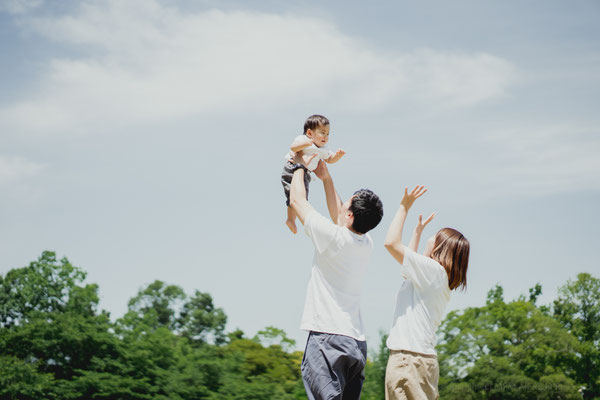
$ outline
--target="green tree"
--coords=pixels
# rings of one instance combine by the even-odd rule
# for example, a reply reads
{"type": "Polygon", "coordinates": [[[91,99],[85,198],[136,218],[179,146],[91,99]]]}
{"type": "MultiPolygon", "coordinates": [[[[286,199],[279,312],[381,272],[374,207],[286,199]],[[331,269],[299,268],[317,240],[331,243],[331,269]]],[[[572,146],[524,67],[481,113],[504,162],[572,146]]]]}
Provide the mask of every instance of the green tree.
{"type": "Polygon", "coordinates": [[[128,327],[132,329],[143,327],[148,331],[163,327],[170,331],[188,339],[195,345],[200,345],[209,341],[219,344],[223,344],[225,340],[224,330],[227,318],[223,310],[214,306],[212,298],[209,294],[196,291],[193,297],[188,298],[182,288],[176,285],[168,285],[162,281],[156,280],[138,292],[128,303],[128,312],[119,322],[123,328],[128,327]]]}
{"type": "Polygon", "coordinates": [[[79,399],[90,398],[92,393],[97,398],[143,398],[136,395],[136,384],[127,377],[127,366],[123,364],[122,347],[118,339],[112,332],[112,325],[107,312],[97,313],[98,298],[96,285],[81,285],[86,274],[80,269],[71,265],[67,258],[57,260],[54,253],[45,251],[39,259],[26,267],[12,270],[0,279],[0,291],[2,298],[0,337],[0,367],[3,371],[0,392],[9,398],[64,399],[79,399]]]}
{"type": "Polygon", "coordinates": [[[177,326],[177,312],[176,308],[177,304],[183,302],[186,297],[182,288],[175,285],[166,285],[163,281],[156,280],[150,284],[145,288],[140,290],[137,295],[130,299],[128,305],[129,310],[128,315],[130,321],[136,320],[143,320],[145,325],[153,329],[164,327],[170,330],[175,330],[177,326]]]}
{"type": "Polygon", "coordinates": [[[219,399],[252,400],[260,400],[264,399],[283,400],[305,399],[306,395],[302,383],[300,373],[301,352],[290,353],[283,350],[281,343],[288,343],[292,341],[280,330],[273,327],[268,327],[251,340],[240,335],[241,331],[237,331],[237,335],[221,350],[224,360],[228,365],[222,386],[219,390],[219,399]],[[258,341],[262,339],[271,344],[265,347],[258,341]]]}
{"type": "Polygon", "coordinates": [[[569,281],[559,289],[558,299],[554,301],[553,308],[555,318],[573,335],[579,340],[576,349],[576,357],[573,361],[572,367],[574,372],[572,376],[576,381],[582,383],[585,388],[583,392],[585,399],[591,399],[600,398],[600,280],[587,273],[579,273],[575,281],[569,281]]]}
{"type": "MultiPolygon", "coordinates": [[[[9,270],[4,277],[0,276],[0,327],[9,327],[26,322],[29,315],[34,311],[43,312],[58,312],[65,311],[69,305],[73,307],[90,306],[90,304],[81,305],[75,304],[71,298],[72,293],[77,284],[85,279],[85,272],[74,266],[65,258],[58,261],[54,252],[44,251],[37,261],[31,262],[27,267],[9,270]]],[[[97,289],[94,285],[78,289],[94,293],[97,289]]],[[[87,312],[94,312],[88,308],[87,312]]]]}
{"type": "Polygon", "coordinates": [[[0,357],[0,398],[5,399],[46,399],[51,398],[53,389],[55,384],[52,374],[39,372],[37,366],[36,362],[26,362],[14,356],[4,355],[0,357]]]}
{"type": "Polygon", "coordinates": [[[203,293],[196,290],[194,296],[187,300],[183,306],[177,322],[177,328],[183,336],[189,339],[196,344],[202,344],[211,341],[218,345],[225,343],[224,331],[227,320],[227,318],[223,310],[214,306],[212,298],[209,293],[203,293]]]}
{"type": "Polygon", "coordinates": [[[277,346],[287,352],[291,350],[295,345],[295,340],[289,338],[284,331],[280,329],[273,326],[269,326],[264,329],[258,332],[254,338],[254,340],[268,347],[273,346],[277,346]]]}
{"type": "Polygon", "coordinates": [[[386,343],[388,335],[380,331],[380,342],[376,352],[372,352],[372,358],[368,359],[365,369],[365,381],[363,386],[362,397],[365,400],[379,400],[385,398],[385,376],[387,364],[389,356],[389,351],[387,348],[386,343]]]}
{"type": "Polygon", "coordinates": [[[230,399],[300,399],[305,397],[300,376],[301,352],[291,352],[294,343],[280,328],[268,327],[258,333],[255,338],[249,339],[239,330],[225,335],[226,314],[215,306],[210,295],[197,291],[189,298],[180,287],[156,281],[141,290],[130,300],[128,312],[114,324],[107,313],[98,311],[98,286],[84,283],[86,272],[74,266],[65,258],[58,260],[53,252],[44,252],[38,260],[23,268],[13,269],[0,279],[0,398],[5,399],[151,399],[155,400],[230,399]]]}
{"type": "Polygon", "coordinates": [[[129,311],[116,323],[115,332],[121,340],[124,348],[124,358],[130,367],[128,374],[133,379],[144,384],[144,395],[153,399],[201,399],[210,398],[211,394],[220,388],[225,367],[216,348],[209,346],[197,346],[211,332],[216,336],[221,336],[226,317],[221,309],[215,309],[210,296],[196,291],[194,298],[188,299],[181,287],[156,280],[141,290],[129,301],[129,311]]]}
{"type": "Polygon", "coordinates": [[[441,398],[450,399],[548,399],[552,398],[571,399],[580,398],[578,385],[569,377],[578,342],[559,322],[535,306],[534,301],[541,292],[541,288],[533,289],[529,301],[522,297],[508,303],[504,303],[502,287],[497,286],[489,292],[485,306],[450,312],[440,327],[440,341],[438,345],[438,354],[440,365],[440,386],[441,398]]]}

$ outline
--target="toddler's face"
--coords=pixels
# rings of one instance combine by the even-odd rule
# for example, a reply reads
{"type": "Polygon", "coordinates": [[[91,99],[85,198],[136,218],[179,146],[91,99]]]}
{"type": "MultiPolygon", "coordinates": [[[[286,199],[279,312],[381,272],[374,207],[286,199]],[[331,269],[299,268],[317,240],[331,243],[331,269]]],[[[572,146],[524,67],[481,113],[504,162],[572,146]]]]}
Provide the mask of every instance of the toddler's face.
{"type": "Polygon", "coordinates": [[[321,147],[325,145],[328,141],[330,125],[321,125],[313,130],[307,130],[307,136],[312,139],[314,143],[317,147],[321,147]]]}

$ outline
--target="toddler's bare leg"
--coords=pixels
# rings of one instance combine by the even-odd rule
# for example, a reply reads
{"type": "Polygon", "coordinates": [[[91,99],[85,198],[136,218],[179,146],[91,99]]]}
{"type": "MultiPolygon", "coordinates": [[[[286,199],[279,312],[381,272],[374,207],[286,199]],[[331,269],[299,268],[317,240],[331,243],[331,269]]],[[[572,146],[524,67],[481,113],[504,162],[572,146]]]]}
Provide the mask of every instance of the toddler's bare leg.
{"type": "Polygon", "coordinates": [[[296,214],[292,207],[288,206],[287,209],[287,217],[286,224],[291,231],[295,234],[297,233],[297,228],[295,222],[296,218],[296,214]]]}

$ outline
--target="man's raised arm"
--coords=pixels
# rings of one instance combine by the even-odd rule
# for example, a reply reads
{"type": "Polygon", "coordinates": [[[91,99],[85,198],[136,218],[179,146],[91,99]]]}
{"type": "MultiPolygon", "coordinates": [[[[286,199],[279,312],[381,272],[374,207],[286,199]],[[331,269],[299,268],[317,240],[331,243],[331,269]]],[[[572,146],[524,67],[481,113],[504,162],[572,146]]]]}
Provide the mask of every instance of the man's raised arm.
{"type": "Polygon", "coordinates": [[[318,178],[322,180],[325,192],[327,205],[330,216],[333,222],[336,224],[338,219],[339,211],[342,205],[342,202],[334,187],[333,181],[325,163],[322,161],[320,161],[317,167],[314,171],[318,178]]]}
{"type": "Polygon", "coordinates": [[[304,225],[305,219],[310,212],[314,209],[307,200],[306,190],[304,184],[304,174],[309,172],[297,164],[298,166],[293,175],[290,188],[290,207],[292,207],[301,223],[304,225]]]}

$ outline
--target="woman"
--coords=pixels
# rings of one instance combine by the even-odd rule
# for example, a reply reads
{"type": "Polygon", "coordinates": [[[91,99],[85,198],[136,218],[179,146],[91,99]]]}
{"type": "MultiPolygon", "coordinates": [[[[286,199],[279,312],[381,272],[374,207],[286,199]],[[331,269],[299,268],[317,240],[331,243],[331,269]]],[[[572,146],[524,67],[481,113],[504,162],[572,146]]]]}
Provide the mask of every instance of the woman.
{"type": "Polygon", "coordinates": [[[451,228],[443,228],[433,237],[428,240],[426,249],[422,256],[416,253],[423,229],[433,219],[434,213],[424,223],[420,214],[418,224],[408,247],[402,244],[402,232],[407,213],[416,199],[422,196],[427,190],[422,186],[417,186],[409,194],[407,188],[400,206],[387,233],[385,247],[402,266],[402,274],[405,279],[401,285],[397,295],[393,324],[387,342],[390,354],[385,377],[386,400],[405,399],[438,399],[439,366],[435,349],[435,333],[441,321],[450,298],[451,291],[457,289],[465,289],[469,254],[469,242],[461,233],[451,228]]]}

